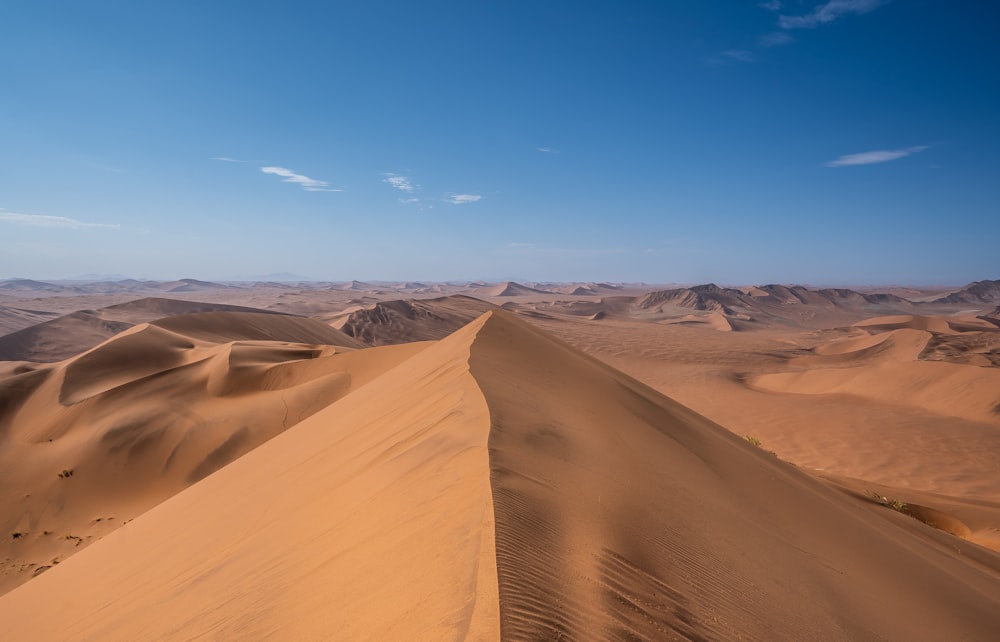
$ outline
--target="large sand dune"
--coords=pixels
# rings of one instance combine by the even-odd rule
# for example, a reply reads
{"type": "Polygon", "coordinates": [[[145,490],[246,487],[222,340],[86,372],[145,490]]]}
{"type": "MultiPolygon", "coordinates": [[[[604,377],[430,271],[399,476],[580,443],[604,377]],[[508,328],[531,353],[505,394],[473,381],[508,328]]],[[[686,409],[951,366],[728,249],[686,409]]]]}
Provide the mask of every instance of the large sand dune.
{"type": "Polygon", "coordinates": [[[492,297],[511,297],[542,294],[552,294],[549,291],[531,287],[512,281],[509,281],[486,287],[473,289],[472,293],[479,296],[492,297]]]}
{"type": "Polygon", "coordinates": [[[141,324],[72,359],[53,365],[8,364],[0,380],[0,484],[6,491],[0,498],[0,523],[6,536],[0,542],[0,592],[25,581],[35,573],[233,460],[364,383],[424,345],[412,344],[390,350],[368,351],[361,362],[351,350],[354,340],[317,321],[282,315],[221,312],[178,316],[153,324],[141,324]]]}
{"type": "MultiPolygon", "coordinates": [[[[0,618],[10,639],[422,639],[987,640],[1000,630],[1000,556],[852,493],[822,483],[653,390],[506,313],[491,311],[437,344],[369,349],[327,356],[354,359],[350,372],[365,370],[371,376],[307,418],[0,599],[0,618]]],[[[248,400],[267,394],[270,369],[283,368],[272,344],[250,345],[236,361],[251,367],[245,378],[232,363],[239,344],[211,347],[166,327],[148,326],[117,338],[125,341],[151,331],[166,351],[159,368],[204,368],[205,380],[248,400]]],[[[100,379],[101,365],[84,363],[95,379],[70,386],[69,396],[92,399],[115,393],[100,379]]],[[[69,372],[46,374],[32,395],[59,394],[69,372]]],[[[141,386],[163,377],[136,363],[129,370],[141,386]]],[[[5,426],[5,443],[38,443],[44,434],[13,436],[5,426]]],[[[89,429],[63,426],[60,440],[89,429]]],[[[153,398],[152,388],[119,406],[153,398]]],[[[287,375],[291,381],[318,380],[300,372],[287,375]]],[[[113,492],[105,486],[91,488],[92,497],[113,492]]]]}

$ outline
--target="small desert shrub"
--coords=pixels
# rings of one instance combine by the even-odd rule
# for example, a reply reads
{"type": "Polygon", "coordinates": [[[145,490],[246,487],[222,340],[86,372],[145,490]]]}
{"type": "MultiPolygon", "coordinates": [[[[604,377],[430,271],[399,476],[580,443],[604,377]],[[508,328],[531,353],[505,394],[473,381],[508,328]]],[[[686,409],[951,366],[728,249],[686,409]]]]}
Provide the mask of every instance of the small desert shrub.
{"type": "Polygon", "coordinates": [[[749,435],[744,435],[744,439],[750,444],[759,448],[762,444],[761,440],[753,436],[749,435]]]}
{"type": "Polygon", "coordinates": [[[26,533],[18,532],[13,532],[11,535],[13,540],[14,539],[18,539],[24,536],[25,534],[26,533]]]}
{"type": "Polygon", "coordinates": [[[874,501],[879,504],[890,508],[898,512],[905,512],[907,504],[897,499],[891,499],[872,491],[866,491],[866,494],[874,501]]]}
{"type": "Polygon", "coordinates": [[[73,474],[73,470],[71,469],[63,469],[58,475],[59,478],[68,478],[72,476],[73,474]]]}

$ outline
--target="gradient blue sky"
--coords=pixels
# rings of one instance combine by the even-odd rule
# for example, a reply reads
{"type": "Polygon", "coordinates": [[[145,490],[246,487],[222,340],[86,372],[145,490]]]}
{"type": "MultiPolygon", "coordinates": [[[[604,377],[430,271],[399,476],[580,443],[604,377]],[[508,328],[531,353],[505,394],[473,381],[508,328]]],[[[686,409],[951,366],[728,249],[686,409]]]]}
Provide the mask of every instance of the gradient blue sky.
{"type": "Polygon", "coordinates": [[[1000,276],[1000,9],[994,2],[933,0],[627,1],[139,2],[34,0],[0,5],[0,277],[60,278],[89,273],[118,273],[147,278],[224,278],[286,271],[323,279],[445,280],[512,277],[535,280],[854,284],[956,284],[1000,276]]]}

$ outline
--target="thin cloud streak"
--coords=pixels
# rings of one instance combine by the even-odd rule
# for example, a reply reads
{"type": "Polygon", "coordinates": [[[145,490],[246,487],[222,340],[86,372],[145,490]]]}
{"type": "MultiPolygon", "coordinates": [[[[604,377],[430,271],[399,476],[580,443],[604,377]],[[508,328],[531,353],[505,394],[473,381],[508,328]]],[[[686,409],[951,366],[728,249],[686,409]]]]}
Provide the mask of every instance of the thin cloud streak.
{"type": "Polygon", "coordinates": [[[795,40],[788,33],[781,31],[777,31],[762,35],[757,38],[757,42],[759,46],[767,48],[781,46],[789,44],[795,40]]]}
{"type": "Polygon", "coordinates": [[[314,179],[304,175],[298,174],[291,170],[286,168],[274,166],[260,167],[262,173],[283,177],[281,181],[298,185],[306,191],[315,192],[339,192],[344,190],[329,187],[329,183],[318,179],[314,179]]]}
{"type": "Polygon", "coordinates": [[[755,58],[752,52],[745,50],[740,50],[734,49],[732,50],[728,50],[721,52],[721,55],[731,60],[742,62],[755,62],[755,58]]]}
{"type": "Polygon", "coordinates": [[[455,205],[459,205],[473,203],[480,201],[483,197],[481,195],[467,194],[452,194],[445,198],[446,202],[455,205]]]}
{"type": "Polygon", "coordinates": [[[876,164],[886,162],[903,158],[928,149],[928,146],[914,146],[909,148],[898,150],[879,150],[854,154],[844,155],[832,161],[825,163],[826,167],[835,167],[876,164]]]}
{"type": "Polygon", "coordinates": [[[851,15],[859,15],[867,13],[886,3],[889,0],[831,0],[814,8],[811,13],[800,16],[793,16],[779,15],[779,25],[785,29],[815,28],[820,25],[830,23],[844,16],[851,15]]]}
{"type": "Polygon", "coordinates": [[[90,223],[67,217],[18,213],[0,209],[0,221],[10,223],[36,227],[53,228],[85,229],[90,228],[120,228],[119,224],[90,223]]]}
{"type": "Polygon", "coordinates": [[[223,156],[217,157],[212,157],[212,160],[233,163],[245,163],[249,162],[249,161],[223,156]]]}
{"type": "Polygon", "coordinates": [[[549,147],[539,147],[538,146],[537,151],[544,153],[555,154],[559,154],[560,152],[559,150],[549,147]]]}

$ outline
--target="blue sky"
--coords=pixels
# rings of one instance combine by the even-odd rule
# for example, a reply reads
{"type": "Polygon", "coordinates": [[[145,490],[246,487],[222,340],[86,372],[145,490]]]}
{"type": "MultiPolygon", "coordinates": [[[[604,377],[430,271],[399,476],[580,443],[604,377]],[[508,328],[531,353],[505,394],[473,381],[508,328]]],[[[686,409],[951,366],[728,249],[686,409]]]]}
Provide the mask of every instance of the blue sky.
{"type": "Polygon", "coordinates": [[[149,278],[219,278],[289,272],[325,279],[441,280],[491,278],[673,282],[861,284],[956,284],[1000,276],[1000,10],[993,3],[920,0],[647,1],[257,2],[51,2],[41,0],[0,6],[0,277],[56,278],[107,272],[149,278]]]}

